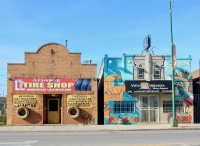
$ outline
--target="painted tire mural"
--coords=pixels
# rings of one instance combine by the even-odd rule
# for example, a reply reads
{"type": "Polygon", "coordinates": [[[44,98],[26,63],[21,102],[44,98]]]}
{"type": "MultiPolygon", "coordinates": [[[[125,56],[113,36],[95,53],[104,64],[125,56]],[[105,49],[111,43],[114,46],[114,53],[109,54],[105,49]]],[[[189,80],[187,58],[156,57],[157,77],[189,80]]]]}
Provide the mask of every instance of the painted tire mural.
{"type": "Polygon", "coordinates": [[[67,111],[68,116],[72,118],[76,118],[79,117],[80,113],[80,109],[79,108],[75,106],[72,106],[68,108],[67,111]],[[73,114],[73,112],[74,112],[74,113],[73,114]]]}
{"type": "Polygon", "coordinates": [[[16,113],[17,117],[22,118],[20,119],[24,119],[28,117],[29,115],[29,109],[24,106],[21,106],[16,109],[16,113]],[[20,114],[20,113],[23,109],[25,112],[25,114],[21,115],[20,114]]]}
{"type": "Polygon", "coordinates": [[[91,91],[91,79],[86,79],[88,78],[84,79],[78,79],[75,84],[75,91],[91,91]]]}

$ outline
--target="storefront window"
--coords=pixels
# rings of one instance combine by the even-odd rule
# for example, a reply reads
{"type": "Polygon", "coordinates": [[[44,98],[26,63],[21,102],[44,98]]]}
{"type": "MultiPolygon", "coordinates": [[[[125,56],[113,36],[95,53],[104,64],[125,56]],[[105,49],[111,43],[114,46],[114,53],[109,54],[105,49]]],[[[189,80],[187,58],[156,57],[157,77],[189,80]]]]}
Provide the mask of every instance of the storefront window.
{"type": "MultiPolygon", "coordinates": [[[[172,112],[172,101],[163,101],[163,113],[168,113],[172,112]]],[[[183,112],[183,101],[179,101],[175,103],[176,111],[176,112],[180,112],[179,113],[183,112]]]]}
{"type": "Polygon", "coordinates": [[[134,106],[134,102],[132,101],[124,101],[118,102],[120,101],[115,101],[114,104],[113,113],[134,113],[135,107],[134,106]]]}

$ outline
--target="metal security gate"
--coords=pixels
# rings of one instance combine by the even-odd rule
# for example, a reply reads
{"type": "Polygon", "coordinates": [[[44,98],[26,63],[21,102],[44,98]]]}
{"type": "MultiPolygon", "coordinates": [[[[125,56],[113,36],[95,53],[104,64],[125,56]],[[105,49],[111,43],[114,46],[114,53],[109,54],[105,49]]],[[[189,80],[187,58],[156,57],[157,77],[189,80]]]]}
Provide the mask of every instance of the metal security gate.
{"type": "Polygon", "coordinates": [[[155,96],[140,96],[140,121],[143,122],[159,122],[159,116],[158,111],[159,113],[158,109],[159,110],[158,96],[154,95],[155,96]]]}
{"type": "Polygon", "coordinates": [[[194,123],[200,123],[200,94],[195,94],[193,95],[194,97],[193,105],[194,107],[194,123]]]}

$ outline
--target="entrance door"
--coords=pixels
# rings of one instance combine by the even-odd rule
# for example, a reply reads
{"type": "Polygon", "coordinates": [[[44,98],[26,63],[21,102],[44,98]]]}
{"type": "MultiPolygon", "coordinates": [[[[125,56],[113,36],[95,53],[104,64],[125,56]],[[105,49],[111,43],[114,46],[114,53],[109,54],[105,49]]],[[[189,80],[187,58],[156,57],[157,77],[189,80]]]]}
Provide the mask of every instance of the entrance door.
{"type": "Polygon", "coordinates": [[[141,122],[159,122],[159,116],[158,111],[159,113],[158,108],[159,110],[158,106],[159,107],[158,103],[159,105],[158,100],[158,96],[152,96],[148,95],[150,96],[140,96],[140,118],[141,122]]]}
{"type": "Polygon", "coordinates": [[[48,123],[51,124],[55,124],[60,123],[60,98],[48,98],[48,106],[47,115],[48,123]]]}

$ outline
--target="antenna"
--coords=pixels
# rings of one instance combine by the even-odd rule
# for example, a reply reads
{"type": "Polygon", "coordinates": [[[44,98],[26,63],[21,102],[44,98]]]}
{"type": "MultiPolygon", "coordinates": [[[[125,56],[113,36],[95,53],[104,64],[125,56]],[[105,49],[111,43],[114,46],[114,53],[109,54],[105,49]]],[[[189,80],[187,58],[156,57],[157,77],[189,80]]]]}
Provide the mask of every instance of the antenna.
{"type": "Polygon", "coordinates": [[[67,47],[67,39],[66,41],[66,49],[67,47]]]}

